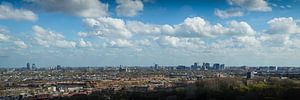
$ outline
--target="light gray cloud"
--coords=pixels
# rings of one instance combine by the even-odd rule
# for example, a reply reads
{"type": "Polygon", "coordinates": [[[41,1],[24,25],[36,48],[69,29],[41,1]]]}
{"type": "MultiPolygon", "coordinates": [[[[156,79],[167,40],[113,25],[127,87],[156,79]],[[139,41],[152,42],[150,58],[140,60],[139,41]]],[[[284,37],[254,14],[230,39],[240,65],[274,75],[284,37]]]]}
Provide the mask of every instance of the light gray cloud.
{"type": "Polygon", "coordinates": [[[224,10],[216,9],[214,13],[215,15],[221,18],[222,18],[237,17],[242,16],[245,14],[238,8],[232,8],[230,9],[224,10]]]}
{"type": "Polygon", "coordinates": [[[98,0],[27,0],[25,1],[30,2],[36,5],[44,10],[48,12],[60,12],[78,16],[83,17],[97,17],[108,16],[108,4],[105,4],[98,0]]]}
{"type": "Polygon", "coordinates": [[[26,49],[28,47],[27,44],[23,43],[25,42],[16,37],[9,35],[8,36],[9,31],[5,29],[1,28],[0,29],[0,46],[3,45],[10,44],[14,46],[15,47],[11,47],[11,46],[8,48],[21,49],[26,49]]]}
{"type": "Polygon", "coordinates": [[[227,0],[229,4],[235,6],[240,6],[238,7],[244,8],[250,11],[262,11],[260,12],[272,11],[272,8],[271,8],[266,0],[227,0]]]}
{"type": "Polygon", "coordinates": [[[134,46],[131,41],[129,41],[125,39],[112,39],[114,40],[110,40],[107,44],[106,46],[114,48],[124,48],[127,47],[125,48],[129,47],[133,47],[134,46]]]}
{"type": "Polygon", "coordinates": [[[8,41],[10,37],[7,35],[0,33],[0,42],[3,41],[8,41]]]}
{"type": "Polygon", "coordinates": [[[131,17],[135,16],[141,11],[143,11],[144,6],[142,1],[140,0],[116,0],[117,5],[116,8],[116,12],[118,16],[124,16],[131,17]]]}
{"type": "Polygon", "coordinates": [[[0,7],[0,19],[6,19],[19,20],[23,20],[34,21],[38,19],[37,15],[31,11],[26,9],[23,9],[13,8],[12,5],[7,4],[3,3],[5,4],[1,4],[0,7]]]}
{"type": "MultiPolygon", "coordinates": [[[[227,0],[227,3],[232,6],[226,10],[215,9],[215,15],[221,18],[225,18],[236,17],[243,16],[245,11],[250,11],[263,12],[267,12],[272,11],[272,9],[271,4],[270,4],[265,0],[227,0]]],[[[276,4],[272,4],[274,7],[274,5],[278,6],[276,4]]]]}

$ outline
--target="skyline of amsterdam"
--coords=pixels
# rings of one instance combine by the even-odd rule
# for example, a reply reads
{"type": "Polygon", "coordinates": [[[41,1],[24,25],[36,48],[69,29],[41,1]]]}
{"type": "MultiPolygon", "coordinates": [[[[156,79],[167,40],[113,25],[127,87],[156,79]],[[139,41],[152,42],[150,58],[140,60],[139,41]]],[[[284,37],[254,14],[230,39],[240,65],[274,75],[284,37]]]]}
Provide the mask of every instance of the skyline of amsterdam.
{"type": "Polygon", "coordinates": [[[160,65],[190,65],[196,62],[223,63],[229,66],[240,66],[244,65],[249,66],[300,66],[299,58],[300,54],[300,19],[299,8],[300,0],[0,0],[0,67],[24,67],[27,62],[34,63],[39,67],[44,67],[60,65],[65,66],[116,66],[121,65],[144,66],[153,66],[155,62],[160,65]]]}

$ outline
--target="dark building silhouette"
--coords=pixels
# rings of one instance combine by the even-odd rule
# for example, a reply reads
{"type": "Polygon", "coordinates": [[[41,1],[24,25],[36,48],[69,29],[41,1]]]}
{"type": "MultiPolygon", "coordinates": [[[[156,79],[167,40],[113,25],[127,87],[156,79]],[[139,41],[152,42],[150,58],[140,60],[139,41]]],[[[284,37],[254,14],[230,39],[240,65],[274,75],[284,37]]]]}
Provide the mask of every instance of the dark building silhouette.
{"type": "Polygon", "coordinates": [[[26,68],[28,69],[26,70],[31,70],[31,67],[29,62],[28,61],[26,68]]]}

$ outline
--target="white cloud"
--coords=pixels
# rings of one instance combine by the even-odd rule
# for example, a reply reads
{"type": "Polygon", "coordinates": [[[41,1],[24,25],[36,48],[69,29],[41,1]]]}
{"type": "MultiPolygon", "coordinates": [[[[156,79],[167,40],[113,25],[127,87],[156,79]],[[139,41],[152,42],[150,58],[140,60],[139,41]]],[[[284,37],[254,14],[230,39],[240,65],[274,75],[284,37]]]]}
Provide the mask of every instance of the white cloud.
{"type": "Polygon", "coordinates": [[[78,36],[83,38],[88,36],[88,34],[84,32],[78,32],[77,34],[78,36]]]}
{"type": "Polygon", "coordinates": [[[223,26],[222,24],[218,23],[214,25],[211,24],[207,21],[199,17],[186,18],[183,22],[179,24],[169,25],[167,24],[163,25],[151,24],[147,24],[137,21],[127,21],[126,24],[123,20],[119,19],[112,18],[106,17],[103,17],[99,18],[90,18],[83,20],[86,24],[92,31],[91,35],[112,38],[130,38],[135,35],[137,34],[150,35],[155,36],[164,35],[180,37],[215,37],[221,35],[253,35],[256,33],[248,23],[242,21],[240,22],[234,21],[230,21],[227,26],[223,26]]]}
{"type": "Polygon", "coordinates": [[[1,34],[0,32],[0,42],[3,41],[8,41],[9,40],[9,36],[4,34],[1,34]]]}
{"type": "Polygon", "coordinates": [[[242,16],[245,14],[239,9],[237,8],[233,9],[235,8],[230,8],[232,9],[224,10],[216,9],[214,13],[215,15],[221,18],[225,18],[234,17],[242,16]]]}
{"type": "Polygon", "coordinates": [[[243,35],[255,34],[255,32],[250,25],[245,22],[243,22],[231,21],[228,25],[228,27],[226,27],[218,23],[216,25],[212,25],[207,21],[206,21],[200,17],[195,17],[191,18],[186,18],[183,23],[182,23],[178,25],[174,25],[175,27],[176,33],[180,35],[180,36],[191,37],[214,37],[220,35],[240,34],[243,35]]]}
{"type": "Polygon", "coordinates": [[[272,11],[272,8],[271,8],[266,0],[227,0],[230,5],[239,6],[239,7],[244,8],[250,11],[262,11],[260,12],[272,11]]]}
{"type": "Polygon", "coordinates": [[[76,46],[76,42],[72,41],[69,41],[65,40],[64,36],[61,34],[46,30],[43,28],[39,26],[36,25],[32,27],[34,34],[35,34],[34,39],[36,43],[45,47],[51,47],[51,46],[63,48],[72,48],[76,46]]]}
{"type": "Polygon", "coordinates": [[[15,45],[16,45],[20,48],[25,49],[28,47],[23,41],[14,41],[15,45]]]}
{"type": "Polygon", "coordinates": [[[291,42],[293,42],[290,37],[289,35],[285,34],[274,34],[270,35],[267,34],[263,35],[262,35],[260,39],[262,42],[264,46],[269,47],[288,47],[292,45],[293,43],[291,42]]]}
{"type": "Polygon", "coordinates": [[[222,40],[218,40],[210,45],[211,47],[218,48],[254,48],[259,49],[261,46],[261,40],[260,42],[259,37],[253,36],[235,36],[231,37],[232,38],[222,40]]]}
{"type": "Polygon", "coordinates": [[[269,30],[268,28],[267,33],[274,34],[289,34],[300,33],[300,27],[298,26],[296,21],[291,17],[285,18],[287,17],[279,17],[281,18],[277,18],[271,19],[271,20],[267,22],[269,26],[269,30]]]}
{"type": "Polygon", "coordinates": [[[27,2],[31,2],[37,5],[43,9],[44,10],[50,12],[60,12],[78,16],[83,17],[97,17],[108,16],[108,6],[107,4],[103,4],[101,1],[97,0],[26,0],[27,2]]]}
{"type": "Polygon", "coordinates": [[[85,40],[81,38],[79,41],[78,45],[80,46],[78,47],[91,47],[92,45],[92,43],[88,41],[85,41],[85,40]]]}
{"type": "Polygon", "coordinates": [[[84,20],[84,21],[88,27],[92,29],[93,33],[93,35],[98,36],[108,37],[113,38],[129,38],[133,35],[132,34],[126,27],[125,22],[121,19],[117,19],[106,17],[102,17],[100,18],[89,18],[84,20]]]}
{"type": "Polygon", "coordinates": [[[169,47],[184,48],[204,48],[205,46],[205,42],[198,38],[184,38],[169,36],[162,36],[158,38],[157,41],[160,46],[165,47],[169,47]]]}
{"type": "Polygon", "coordinates": [[[116,40],[111,40],[108,44],[109,47],[118,48],[130,47],[134,46],[131,42],[125,39],[114,39],[116,40]]]}
{"type": "Polygon", "coordinates": [[[12,44],[13,46],[13,48],[16,49],[15,46],[18,48],[22,49],[26,49],[28,47],[27,44],[26,44],[18,38],[15,37],[7,34],[8,32],[9,34],[9,31],[5,29],[1,28],[0,29],[0,47],[1,45],[5,45],[7,44],[11,47],[12,44]]]}
{"type": "Polygon", "coordinates": [[[142,11],[144,6],[142,1],[140,0],[116,0],[116,2],[118,5],[116,7],[116,12],[118,16],[126,16],[130,17],[135,16],[141,11],[142,11]]]}
{"type": "Polygon", "coordinates": [[[21,9],[13,8],[11,5],[7,4],[1,4],[0,7],[0,19],[8,19],[19,20],[23,20],[34,21],[38,19],[37,15],[32,12],[32,11],[25,9],[21,9]]]}
{"type": "Polygon", "coordinates": [[[160,30],[159,26],[152,25],[150,24],[146,24],[139,21],[128,21],[126,24],[127,28],[132,32],[142,34],[154,34],[161,33],[160,30]]]}
{"type": "Polygon", "coordinates": [[[227,34],[242,35],[255,35],[256,32],[252,28],[249,24],[243,21],[239,22],[235,21],[230,21],[228,26],[228,30],[227,34]]]}
{"type": "Polygon", "coordinates": [[[135,43],[136,45],[143,46],[150,46],[152,44],[150,40],[148,39],[143,39],[141,40],[136,40],[135,43]]]}

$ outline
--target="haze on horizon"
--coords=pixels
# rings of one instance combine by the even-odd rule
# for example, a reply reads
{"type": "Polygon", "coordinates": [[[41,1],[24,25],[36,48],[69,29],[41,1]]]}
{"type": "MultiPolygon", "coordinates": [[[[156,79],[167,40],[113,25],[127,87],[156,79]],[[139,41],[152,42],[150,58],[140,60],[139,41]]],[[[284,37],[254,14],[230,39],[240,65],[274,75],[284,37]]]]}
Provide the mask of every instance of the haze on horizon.
{"type": "Polygon", "coordinates": [[[60,65],[71,66],[141,65],[146,66],[150,66],[156,63],[160,65],[190,65],[194,62],[198,62],[223,63],[227,65],[243,65],[258,66],[262,65],[289,66],[300,66],[299,58],[300,54],[300,17],[299,13],[300,8],[299,4],[300,0],[0,0],[0,67],[6,67],[25,66],[26,62],[34,63],[42,67],[60,65]]]}

